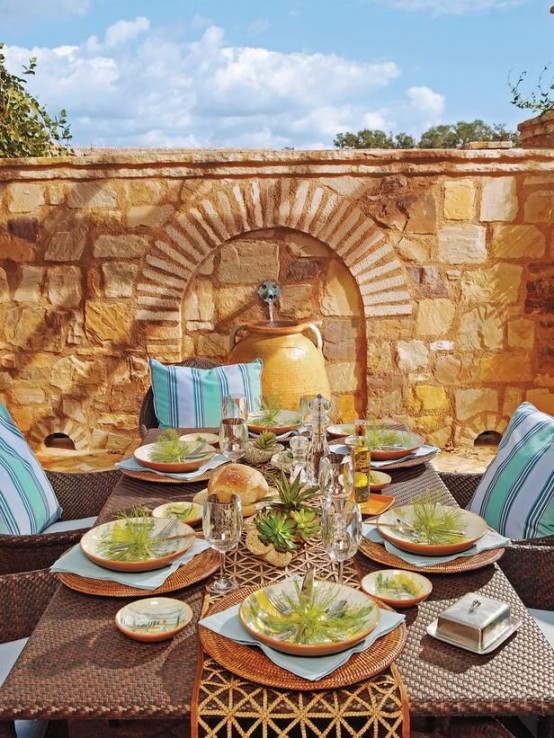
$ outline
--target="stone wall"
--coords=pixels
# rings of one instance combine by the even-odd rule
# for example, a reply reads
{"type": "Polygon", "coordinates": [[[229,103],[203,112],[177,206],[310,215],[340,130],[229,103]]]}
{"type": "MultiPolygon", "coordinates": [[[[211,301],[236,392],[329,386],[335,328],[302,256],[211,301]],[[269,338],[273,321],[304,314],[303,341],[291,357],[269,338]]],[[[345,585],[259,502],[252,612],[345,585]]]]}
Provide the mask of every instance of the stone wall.
{"type": "Polygon", "coordinates": [[[554,413],[554,152],[542,150],[407,151],[328,152],[218,151],[97,152],[72,158],[0,161],[0,396],[36,447],[51,433],[64,432],[81,448],[104,443],[111,438],[136,436],[140,403],[149,384],[148,355],[169,363],[197,354],[226,360],[234,326],[268,315],[256,292],[263,279],[274,279],[283,287],[277,317],[320,322],[336,420],[349,420],[360,413],[406,421],[439,446],[471,444],[483,430],[503,431],[513,410],[525,398],[547,412],[554,413]]]}

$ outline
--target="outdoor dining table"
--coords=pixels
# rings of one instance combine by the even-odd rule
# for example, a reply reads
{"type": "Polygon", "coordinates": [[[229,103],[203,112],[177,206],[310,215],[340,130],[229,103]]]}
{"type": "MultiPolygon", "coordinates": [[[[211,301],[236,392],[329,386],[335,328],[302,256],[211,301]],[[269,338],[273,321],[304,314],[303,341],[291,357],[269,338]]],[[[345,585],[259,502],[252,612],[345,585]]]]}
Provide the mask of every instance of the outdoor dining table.
{"type": "MultiPolygon", "coordinates": [[[[179,735],[186,735],[198,681],[206,667],[199,646],[197,622],[206,610],[206,578],[167,595],[187,602],[193,610],[192,622],[172,640],[156,643],[141,643],[127,638],[114,625],[115,612],[134,598],[89,595],[61,584],[0,691],[0,723],[14,719],[43,718],[63,721],[103,719],[172,721],[179,735]]],[[[406,611],[407,641],[395,664],[407,693],[410,716],[554,715],[554,653],[497,564],[493,563],[477,569],[453,574],[429,574],[434,587],[430,598],[406,611]],[[433,639],[425,630],[439,613],[469,591],[506,602],[522,626],[495,652],[480,656],[433,639]]],[[[207,482],[170,483],[155,477],[150,481],[123,475],[115,487],[97,522],[105,522],[140,503],[151,509],[165,502],[192,498],[207,482]]],[[[393,481],[386,491],[401,505],[427,489],[439,493],[442,501],[454,503],[437,473],[427,463],[390,472],[393,481]]],[[[260,586],[284,577],[286,573],[254,558],[241,545],[237,567],[242,583],[260,586]]],[[[383,566],[359,552],[346,570],[346,583],[356,585],[360,577],[383,566]]],[[[308,547],[297,560],[295,572],[306,571],[318,558],[308,547]]],[[[225,679],[240,693],[242,680],[224,670],[225,679]]],[[[357,685],[350,685],[337,690],[339,705],[357,685]]],[[[276,718],[285,700],[273,702],[276,718]]],[[[150,431],[144,442],[151,442],[160,431],[150,431]]],[[[317,575],[330,577],[330,564],[317,575]]],[[[211,687],[221,689],[221,673],[211,687]]],[[[199,716],[195,714],[193,729],[198,730],[199,716]]],[[[257,719],[265,720],[262,709],[257,719]]],[[[340,719],[348,721],[347,712],[340,719]]]]}

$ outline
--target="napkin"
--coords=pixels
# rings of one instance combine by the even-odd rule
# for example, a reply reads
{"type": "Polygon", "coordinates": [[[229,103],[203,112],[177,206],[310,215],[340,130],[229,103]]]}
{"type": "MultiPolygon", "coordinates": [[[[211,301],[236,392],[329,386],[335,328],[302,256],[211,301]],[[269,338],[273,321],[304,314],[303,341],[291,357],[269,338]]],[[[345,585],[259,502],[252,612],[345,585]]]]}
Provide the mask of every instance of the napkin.
{"type": "Polygon", "coordinates": [[[84,555],[79,545],[76,545],[64,554],[50,567],[52,571],[56,572],[77,574],[83,577],[116,582],[120,584],[147,590],[153,590],[162,585],[169,576],[181,566],[191,561],[194,557],[210,547],[206,540],[196,539],[193,544],[182,556],[175,560],[168,566],[155,570],[143,572],[125,572],[109,570],[94,563],[84,555]]]}
{"type": "Polygon", "coordinates": [[[362,527],[364,536],[369,540],[376,543],[383,544],[388,552],[417,567],[423,567],[446,563],[462,557],[472,556],[486,550],[505,547],[510,544],[510,539],[504,537],[494,531],[489,530],[470,548],[464,551],[453,554],[441,556],[427,556],[416,554],[402,550],[390,542],[384,540],[377,529],[374,525],[364,523],[362,527]]]}
{"type": "Polygon", "coordinates": [[[354,653],[358,653],[369,647],[380,637],[390,632],[404,621],[405,616],[398,613],[380,609],[380,619],[376,627],[364,640],[352,647],[339,653],[322,656],[302,656],[287,654],[273,649],[259,641],[242,626],[238,613],[240,605],[235,605],[221,612],[206,617],[199,621],[201,625],[240,644],[259,647],[272,662],[301,678],[311,681],[317,681],[328,675],[347,662],[354,653]]]}
{"type": "Polygon", "coordinates": [[[194,471],[185,473],[175,473],[161,472],[142,465],[133,457],[126,458],[121,461],[116,463],[115,466],[122,469],[133,471],[145,472],[160,476],[173,478],[186,481],[195,479],[197,477],[203,475],[206,471],[217,468],[219,466],[230,461],[228,457],[221,454],[217,454],[204,464],[194,471]]]}
{"type": "MultiPolygon", "coordinates": [[[[378,469],[385,468],[389,466],[428,455],[432,453],[437,453],[441,450],[439,448],[424,444],[413,452],[400,458],[385,460],[377,460],[371,459],[371,468],[378,469]]],[[[330,444],[330,449],[333,453],[342,454],[348,454],[351,449],[347,446],[343,444],[330,444]]]]}

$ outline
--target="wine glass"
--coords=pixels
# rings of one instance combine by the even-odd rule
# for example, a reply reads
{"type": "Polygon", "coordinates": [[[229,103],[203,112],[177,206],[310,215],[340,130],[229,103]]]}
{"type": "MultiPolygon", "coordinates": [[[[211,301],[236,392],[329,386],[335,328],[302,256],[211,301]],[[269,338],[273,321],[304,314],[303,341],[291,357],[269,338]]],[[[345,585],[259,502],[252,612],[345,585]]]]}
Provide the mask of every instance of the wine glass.
{"type": "Polygon", "coordinates": [[[350,498],[343,506],[340,500],[331,499],[323,510],[321,520],[321,531],[324,548],[333,563],[337,562],[338,568],[337,582],[343,584],[343,573],[344,561],[353,557],[357,550],[362,536],[362,515],[359,505],[350,498]]]}
{"type": "Polygon", "coordinates": [[[354,472],[351,457],[347,455],[331,454],[331,456],[325,457],[320,461],[319,483],[324,499],[324,506],[330,501],[334,500],[343,505],[352,493],[354,481],[354,472]]]}
{"type": "Polygon", "coordinates": [[[303,428],[308,429],[311,418],[311,404],[313,400],[318,396],[314,395],[301,395],[299,402],[299,411],[301,418],[301,423],[303,428]]]}
{"type": "Polygon", "coordinates": [[[248,429],[246,421],[242,418],[234,418],[223,418],[220,424],[219,435],[219,446],[222,453],[234,462],[235,462],[243,456],[246,443],[248,439],[248,429]]]}
{"type": "Polygon", "coordinates": [[[226,553],[234,548],[239,542],[242,530],[242,505],[240,496],[235,494],[231,495],[229,502],[220,502],[216,494],[209,494],[203,504],[203,530],[204,536],[212,548],[220,553],[220,564],[219,577],[212,582],[207,588],[208,592],[215,594],[224,594],[238,588],[238,583],[235,578],[226,576],[226,553]]]}
{"type": "Polygon", "coordinates": [[[243,394],[227,394],[223,397],[222,404],[222,418],[240,418],[247,420],[249,412],[249,405],[247,396],[243,394]]]}

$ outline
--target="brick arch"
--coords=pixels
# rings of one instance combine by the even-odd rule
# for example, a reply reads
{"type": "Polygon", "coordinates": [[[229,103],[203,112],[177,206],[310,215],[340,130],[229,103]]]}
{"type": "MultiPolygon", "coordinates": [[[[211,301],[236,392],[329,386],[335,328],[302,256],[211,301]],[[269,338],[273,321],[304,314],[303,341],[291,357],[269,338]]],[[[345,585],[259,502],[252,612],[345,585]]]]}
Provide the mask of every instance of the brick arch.
{"type": "Polygon", "coordinates": [[[73,441],[76,450],[81,450],[89,447],[89,439],[86,429],[81,425],[69,418],[66,417],[45,419],[34,425],[28,435],[28,439],[33,448],[41,448],[44,442],[47,437],[56,433],[62,433],[66,435],[73,441]]]}
{"type": "Polygon", "coordinates": [[[357,283],[363,301],[365,317],[405,315],[412,313],[412,299],[399,261],[380,228],[347,198],[310,180],[283,180],[255,179],[220,186],[176,216],[166,225],[164,237],[156,241],[150,253],[146,255],[142,273],[138,282],[138,303],[137,320],[180,322],[180,302],[189,282],[202,262],[212,254],[215,247],[241,234],[254,230],[278,227],[286,227],[301,231],[325,243],[341,257],[357,283]]]}

